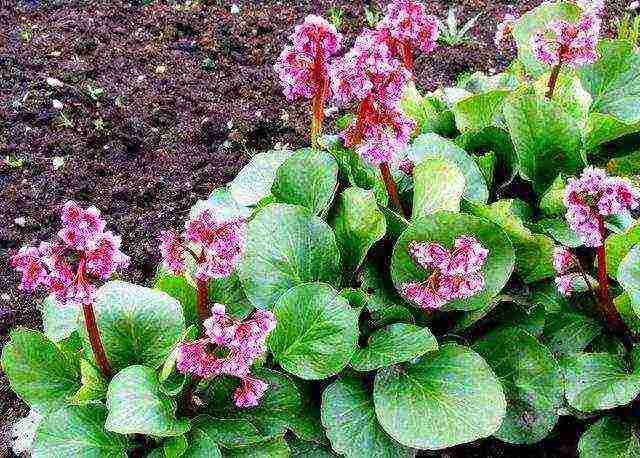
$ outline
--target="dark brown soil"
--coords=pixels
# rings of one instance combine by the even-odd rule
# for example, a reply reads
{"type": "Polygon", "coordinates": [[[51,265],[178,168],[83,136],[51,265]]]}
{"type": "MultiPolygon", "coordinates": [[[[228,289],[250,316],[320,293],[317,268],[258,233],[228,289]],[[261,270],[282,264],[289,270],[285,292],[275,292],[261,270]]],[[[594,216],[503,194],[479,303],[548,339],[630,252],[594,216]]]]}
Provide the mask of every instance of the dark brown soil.
{"type": "MultiPolygon", "coordinates": [[[[15,326],[39,327],[41,322],[34,298],[17,291],[18,277],[8,266],[8,256],[15,248],[54,236],[60,206],[69,198],[101,208],[111,228],[124,237],[124,250],[133,260],[125,278],[135,282],[148,282],[158,259],[155,238],[160,230],[181,224],[190,206],[217,186],[229,181],[254,151],[267,149],[279,142],[299,146],[306,143],[308,111],[304,104],[286,104],[271,67],[295,24],[309,13],[326,15],[332,6],[345,11],[342,31],[351,42],[364,23],[363,0],[237,1],[241,14],[231,14],[229,1],[202,0],[195,8],[185,1],[20,0],[0,0],[0,349],[7,340],[8,331],[15,326]],[[52,87],[45,82],[49,76],[65,83],[63,87],[52,87]],[[54,98],[64,105],[62,112],[52,107],[54,98]],[[61,158],[65,161],[57,170],[53,164],[61,158]]],[[[492,43],[496,23],[510,8],[523,12],[541,2],[537,0],[520,1],[425,1],[433,12],[443,17],[448,7],[457,5],[465,18],[482,11],[483,17],[470,32],[477,42],[453,48],[440,47],[435,53],[418,59],[415,72],[420,86],[428,90],[453,83],[461,72],[502,70],[513,53],[499,54],[492,43]]],[[[7,446],[9,426],[27,409],[12,393],[0,371],[0,458],[7,446]]],[[[531,450],[532,456],[573,456],[577,436],[573,428],[557,428],[563,435],[531,450]]],[[[525,451],[489,440],[442,456],[514,456],[525,451]]],[[[621,13],[627,1],[609,1],[608,16],[621,13]]]]}

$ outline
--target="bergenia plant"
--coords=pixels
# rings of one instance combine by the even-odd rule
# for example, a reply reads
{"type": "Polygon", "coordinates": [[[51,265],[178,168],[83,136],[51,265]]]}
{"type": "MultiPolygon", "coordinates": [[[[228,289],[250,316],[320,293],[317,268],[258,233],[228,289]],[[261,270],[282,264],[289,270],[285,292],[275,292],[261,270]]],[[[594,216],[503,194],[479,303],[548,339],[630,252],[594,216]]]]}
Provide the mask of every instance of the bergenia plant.
{"type": "Polygon", "coordinates": [[[432,50],[438,33],[427,7],[415,1],[391,1],[384,17],[343,52],[340,36],[326,20],[311,15],[297,28],[275,66],[288,100],[310,99],[313,123],[310,147],[293,151],[281,148],[255,154],[232,181],[194,204],[183,228],[156,227],[159,266],[151,285],[141,286],[115,279],[129,262],[97,209],[70,202],[63,207],[63,227],[56,241],[19,249],[10,262],[22,275],[22,289],[49,293],[42,304],[43,332],[15,328],[0,360],[13,389],[32,409],[37,428],[30,452],[33,457],[101,456],[198,457],[239,456],[409,456],[466,444],[455,453],[474,457],[486,441],[533,445],[558,434],[559,417],[585,431],[575,447],[581,458],[639,455],[637,408],[640,401],[640,241],[639,204],[640,54],[631,42],[598,37],[601,9],[596,2],[546,2],[518,18],[510,15],[498,29],[497,45],[513,39],[518,57],[503,74],[467,74],[456,86],[421,92],[412,74],[414,54],[432,50]],[[338,132],[322,133],[324,106],[334,99],[345,112],[338,132]]]}

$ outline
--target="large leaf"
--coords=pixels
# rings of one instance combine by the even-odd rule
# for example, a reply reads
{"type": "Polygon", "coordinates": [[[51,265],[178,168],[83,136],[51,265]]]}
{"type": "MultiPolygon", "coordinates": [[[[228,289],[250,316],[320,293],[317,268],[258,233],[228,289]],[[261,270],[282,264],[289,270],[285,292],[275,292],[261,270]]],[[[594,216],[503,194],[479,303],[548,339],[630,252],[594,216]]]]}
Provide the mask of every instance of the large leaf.
{"type": "Polygon", "coordinates": [[[560,361],[565,377],[565,390],[566,398],[571,406],[583,412],[590,412],[609,409],[629,403],[640,393],[640,373],[631,372],[622,356],[605,353],[580,353],[567,356],[560,361]]]}
{"type": "Polygon", "coordinates": [[[332,222],[338,246],[345,271],[352,274],[362,263],[369,249],[386,234],[386,221],[384,215],[378,208],[373,191],[351,187],[344,190],[340,196],[335,215],[332,222]]]}
{"type": "Polygon", "coordinates": [[[264,441],[266,437],[258,431],[258,429],[246,419],[220,419],[205,415],[201,415],[193,420],[190,434],[191,436],[196,429],[205,435],[217,444],[226,448],[232,448],[245,446],[264,441]]]}
{"type": "Polygon", "coordinates": [[[80,386],[78,369],[67,359],[54,343],[48,340],[41,332],[19,328],[11,331],[11,340],[3,349],[1,361],[2,368],[9,380],[12,389],[26,402],[41,414],[45,415],[65,405],[67,398],[74,394],[80,386]]]}
{"type": "Polygon", "coordinates": [[[548,435],[554,427],[558,419],[558,409],[562,404],[563,396],[561,372],[552,354],[531,334],[520,328],[512,327],[490,333],[474,344],[473,349],[483,357],[499,378],[507,400],[507,412],[500,428],[495,434],[497,438],[506,442],[518,444],[536,443],[548,435]]]}
{"type": "MultiPolygon", "coordinates": [[[[114,373],[130,365],[139,364],[155,367],[161,365],[185,329],[185,325],[182,308],[177,301],[164,292],[120,281],[110,281],[98,289],[94,307],[98,326],[107,358],[114,373]]],[[[83,323],[80,329],[87,360],[94,361],[94,357],[86,331],[83,323]]]]}
{"type": "Polygon", "coordinates": [[[436,350],[438,346],[436,339],[428,328],[423,328],[412,324],[396,323],[374,332],[368,339],[366,346],[357,350],[350,363],[353,368],[359,371],[371,371],[402,362],[409,361],[428,352],[436,350]]]}
{"type": "Polygon", "coordinates": [[[164,292],[178,301],[182,308],[186,326],[198,323],[197,308],[197,288],[183,275],[174,275],[161,265],[159,265],[154,281],[154,288],[164,292]]]}
{"type": "Polygon", "coordinates": [[[479,130],[496,124],[497,117],[501,116],[502,110],[502,105],[505,98],[510,92],[506,90],[496,89],[467,97],[454,104],[453,109],[457,127],[462,133],[473,130],[479,130]]]}
{"type": "Polygon", "coordinates": [[[277,319],[277,327],[269,336],[267,343],[276,361],[287,371],[303,379],[322,379],[338,373],[346,366],[356,349],[358,332],[357,313],[349,306],[348,302],[330,286],[322,283],[309,283],[294,287],[281,296],[273,310],[277,319]]]}
{"type": "Polygon", "coordinates": [[[529,74],[536,77],[545,72],[549,67],[541,62],[537,59],[531,45],[531,41],[537,32],[546,29],[548,24],[556,20],[565,20],[570,22],[574,22],[579,18],[581,10],[574,5],[561,1],[559,2],[544,2],[540,6],[525,14],[521,18],[516,24],[513,31],[513,35],[518,48],[518,59],[524,66],[529,74]]]}
{"type": "Polygon", "coordinates": [[[457,300],[446,305],[447,309],[456,310],[474,310],[487,305],[492,298],[502,290],[513,270],[515,258],[512,245],[504,231],[498,226],[486,220],[469,215],[446,212],[439,212],[413,221],[407,229],[398,240],[394,248],[391,263],[391,273],[395,287],[399,292],[403,283],[426,280],[429,273],[415,263],[409,253],[408,246],[412,241],[427,242],[437,242],[448,248],[452,248],[455,238],[464,234],[474,236],[483,246],[489,250],[489,254],[481,271],[485,280],[485,286],[482,292],[463,301],[457,300]]]}
{"type": "Polygon", "coordinates": [[[506,404],[504,394],[496,377],[485,361],[478,355],[466,347],[450,344],[424,356],[415,364],[402,367],[392,367],[381,370],[376,376],[374,387],[375,410],[379,421],[386,432],[403,445],[420,449],[438,450],[490,436],[498,430],[505,414],[506,404]]]}
{"type": "Polygon", "coordinates": [[[283,204],[271,204],[259,211],[248,226],[248,236],[246,253],[239,267],[240,280],[249,299],[257,308],[271,308],[283,293],[294,286],[309,282],[319,281],[338,286],[340,277],[339,254],[334,233],[326,223],[302,207],[283,204]]]}
{"type": "Polygon", "coordinates": [[[185,419],[177,419],[175,413],[175,406],[173,402],[161,389],[158,378],[153,369],[145,366],[135,365],[120,371],[110,382],[107,394],[107,407],[109,411],[105,424],[107,430],[123,434],[146,434],[161,437],[169,437],[184,434],[189,428],[189,421],[185,419]]]}
{"type": "Polygon", "coordinates": [[[567,355],[574,354],[581,351],[598,335],[602,332],[602,325],[593,319],[580,314],[574,313],[561,312],[548,314],[543,333],[545,342],[556,355],[567,355]]]}
{"type": "Polygon", "coordinates": [[[605,241],[605,246],[607,270],[608,274],[614,278],[617,278],[618,269],[622,261],[629,252],[636,244],[640,243],[640,224],[636,224],[630,228],[625,232],[620,234],[616,233],[612,233],[605,241]]]}
{"type": "Polygon", "coordinates": [[[460,203],[465,187],[465,177],[455,164],[446,160],[438,159],[426,159],[414,167],[413,175],[414,179],[414,188],[412,218],[414,219],[443,210],[456,212],[460,211],[460,203]]]}
{"type": "Polygon", "coordinates": [[[222,454],[214,437],[210,436],[205,426],[204,426],[198,421],[200,417],[197,417],[188,434],[189,440],[189,446],[182,458],[221,458],[222,454]]]}
{"type": "Polygon", "coordinates": [[[324,390],[322,397],[322,422],[327,430],[327,434],[334,450],[347,458],[374,457],[386,458],[397,457],[412,457],[414,453],[391,438],[378,424],[371,395],[367,391],[362,381],[352,376],[343,376],[324,390]]]}
{"type": "Polygon", "coordinates": [[[600,113],[613,115],[623,123],[632,124],[640,121],[640,56],[633,43],[623,40],[616,40],[604,39],[599,42],[598,48],[601,58],[593,64],[581,67],[578,72],[584,87],[592,95],[593,99],[591,110],[600,113]]]}
{"type": "Polygon", "coordinates": [[[47,337],[54,342],[58,342],[65,339],[78,329],[78,321],[79,309],[77,305],[63,305],[58,303],[53,295],[49,295],[43,302],[42,307],[42,317],[44,333],[47,337]]]}
{"type": "Polygon", "coordinates": [[[623,122],[614,116],[609,114],[596,113],[592,112],[588,117],[586,131],[584,141],[586,150],[590,151],[595,149],[599,146],[608,142],[612,141],[629,134],[640,132],[640,121],[629,124],[623,122]]]}
{"type": "Polygon", "coordinates": [[[211,304],[218,303],[225,304],[227,313],[237,319],[241,320],[245,318],[255,309],[253,305],[247,297],[243,289],[237,272],[233,272],[229,277],[210,279],[208,283],[209,289],[209,300],[211,304]]]}
{"type": "Polygon", "coordinates": [[[335,159],[328,152],[307,148],[298,151],[283,162],[276,172],[276,178],[272,187],[272,193],[280,202],[305,206],[315,214],[319,214],[327,209],[333,198],[338,176],[338,166],[335,159]]]}
{"type": "Polygon", "coordinates": [[[466,132],[459,136],[455,139],[455,143],[470,154],[481,154],[488,151],[496,153],[497,161],[497,174],[501,177],[508,177],[512,172],[516,164],[516,160],[514,146],[510,136],[506,129],[501,127],[490,126],[478,131],[472,131],[466,132]]]}
{"type": "Polygon", "coordinates": [[[291,455],[289,448],[283,437],[277,437],[251,446],[225,450],[223,455],[227,458],[289,458],[291,455]]]}
{"type": "Polygon", "coordinates": [[[581,155],[581,135],[576,121],[566,112],[559,107],[553,100],[549,101],[538,95],[532,89],[524,87],[511,95],[505,102],[504,113],[514,143],[521,175],[533,184],[534,190],[541,194],[550,186],[559,173],[567,175],[576,175],[585,164],[581,155]]]}
{"type": "Polygon", "coordinates": [[[288,150],[274,150],[263,153],[259,153],[252,157],[251,161],[243,168],[229,185],[230,194],[239,204],[247,206],[256,204],[265,197],[269,195],[276,175],[276,171],[285,160],[294,153],[288,150]]]}
{"type": "Polygon", "coordinates": [[[636,422],[633,418],[605,417],[590,426],[580,439],[578,446],[581,458],[635,458],[640,457],[640,439],[638,435],[638,427],[636,422]]]}
{"type": "MultiPolygon", "coordinates": [[[[591,103],[591,97],[589,93],[585,91],[580,82],[579,78],[573,74],[565,73],[561,72],[557,79],[553,97],[554,102],[573,118],[583,131],[587,123],[588,116],[591,103]]],[[[539,97],[544,97],[548,89],[548,82],[552,72],[547,72],[534,82],[534,88],[539,97]]]]}
{"type": "Polygon", "coordinates": [[[67,406],[51,414],[44,419],[37,431],[31,455],[34,458],[67,458],[73,456],[85,458],[94,457],[127,457],[127,451],[131,446],[127,437],[105,430],[104,425],[107,414],[105,407],[99,403],[85,406],[67,406]]]}
{"type": "Polygon", "coordinates": [[[629,296],[631,300],[631,305],[636,314],[640,317],[640,245],[637,245],[630,250],[620,263],[618,271],[618,280],[625,291],[629,296]]]}
{"type": "Polygon", "coordinates": [[[454,143],[435,134],[431,133],[419,135],[412,144],[408,152],[408,156],[416,165],[427,159],[439,159],[446,160],[455,164],[460,170],[465,178],[465,189],[463,195],[464,198],[470,201],[482,203],[487,202],[489,194],[485,180],[478,166],[472,158],[463,150],[454,143]]]}

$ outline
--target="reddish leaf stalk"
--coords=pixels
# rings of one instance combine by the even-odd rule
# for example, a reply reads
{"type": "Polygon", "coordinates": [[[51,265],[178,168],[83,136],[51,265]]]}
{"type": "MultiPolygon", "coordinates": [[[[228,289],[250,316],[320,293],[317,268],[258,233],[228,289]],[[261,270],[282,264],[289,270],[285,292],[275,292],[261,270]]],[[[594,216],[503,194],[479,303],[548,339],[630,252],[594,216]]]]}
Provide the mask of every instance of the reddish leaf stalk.
{"type": "Polygon", "coordinates": [[[399,197],[396,185],[387,163],[380,163],[380,169],[384,184],[391,199],[394,205],[405,217],[409,217],[402,204],[399,197]]]}
{"type": "Polygon", "coordinates": [[[558,79],[562,65],[562,61],[561,61],[553,67],[548,83],[548,88],[545,97],[549,100],[551,100],[554,94],[558,79]]]}
{"type": "Polygon", "coordinates": [[[403,62],[404,67],[409,71],[413,71],[414,62],[413,61],[413,53],[412,46],[410,42],[403,42],[401,45],[401,51],[403,62]]]}
{"type": "Polygon", "coordinates": [[[314,77],[317,83],[318,90],[314,96],[312,102],[312,114],[311,137],[311,144],[313,148],[319,148],[318,140],[322,133],[322,125],[324,117],[324,111],[325,101],[328,89],[328,81],[323,75],[323,63],[320,46],[319,45],[314,62],[314,77]]]}
{"type": "Polygon", "coordinates": [[[200,320],[204,321],[209,317],[210,309],[209,303],[208,286],[208,281],[204,280],[197,280],[197,313],[200,320]]]}

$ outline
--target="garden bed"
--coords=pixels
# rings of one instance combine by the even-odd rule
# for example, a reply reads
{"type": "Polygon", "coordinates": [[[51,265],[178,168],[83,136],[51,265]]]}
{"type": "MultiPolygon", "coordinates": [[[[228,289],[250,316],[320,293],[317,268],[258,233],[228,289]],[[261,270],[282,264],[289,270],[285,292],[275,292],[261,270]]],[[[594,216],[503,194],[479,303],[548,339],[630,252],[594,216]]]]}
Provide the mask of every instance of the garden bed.
{"type": "MultiPolygon", "coordinates": [[[[100,207],[110,226],[123,236],[123,250],[134,260],[124,275],[130,281],[149,283],[159,257],[156,238],[161,230],[180,225],[194,201],[233,178],[254,152],[268,149],[277,143],[298,147],[307,144],[308,108],[302,104],[292,106],[285,101],[272,66],[293,27],[308,13],[326,14],[333,7],[345,10],[342,30],[350,44],[365,22],[363,10],[353,2],[327,1],[301,2],[238,2],[241,11],[234,15],[228,5],[205,1],[196,9],[169,2],[154,2],[148,5],[117,1],[106,7],[91,2],[31,1],[0,11],[0,22],[9,24],[6,47],[0,53],[0,256],[0,346],[6,342],[8,330],[16,326],[39,327],[40,317],[32,298],[17,291],[18,275],[9,268],[7,254],[25,244],[53,236],[60,207],[68,198],[100,207]],[[62,104],[62,109],[54,107],[54,100],[62,104]]],[[[484,16],[470,32],[476,42],[455,47],[443,47],[417,60],[415,72],[419,88],[427,90],[454,83],[461,73],[502,71],[515,52],[496,50],[492,40],[497,22],[509,11],[527,11],[540,2],[498,2],[460,1],[460,12],[466,19],[481,11],[484,16]]],[[[560,423],[550,438],[533,447],[511,447],[492,439],[447,451],[442,456],[574,456],[581,429],[575,422],[560,423]]],[[[27,411],[0,374],[0,451],[8,442],[9,426],[27,411]]],[[[453,2],[425,2],[433,13],[443,17],[453,2]]],[[[627,2],[611,1],[604,22],[621,13],[627,2]]]]}

